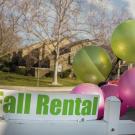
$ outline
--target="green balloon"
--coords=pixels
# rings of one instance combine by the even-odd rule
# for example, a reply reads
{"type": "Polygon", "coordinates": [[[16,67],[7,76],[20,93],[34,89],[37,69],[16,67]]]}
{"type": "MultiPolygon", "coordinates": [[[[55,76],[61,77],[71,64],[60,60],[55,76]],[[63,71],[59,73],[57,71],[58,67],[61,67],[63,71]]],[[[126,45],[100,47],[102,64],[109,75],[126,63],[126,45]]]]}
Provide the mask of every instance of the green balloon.
{"type": "Polygon", "coordinates": [[[115,55],[119,58],[125,61],[130,63],[135,62],[135,20],[130,20],[126,21],[117,26],[112,35],[111,44],[112,49],[115,55]]]}
{"type": "Polygon", "coordinates": [[[111,61],[109,56],[103,48],[94,46],[88,46],[83,48],[78,52],[77,52],[74,58],[73,63],[73,70],[77,77],[84,82],[97,84],[106,80],[111,70],[112,66],[111,61]]]}

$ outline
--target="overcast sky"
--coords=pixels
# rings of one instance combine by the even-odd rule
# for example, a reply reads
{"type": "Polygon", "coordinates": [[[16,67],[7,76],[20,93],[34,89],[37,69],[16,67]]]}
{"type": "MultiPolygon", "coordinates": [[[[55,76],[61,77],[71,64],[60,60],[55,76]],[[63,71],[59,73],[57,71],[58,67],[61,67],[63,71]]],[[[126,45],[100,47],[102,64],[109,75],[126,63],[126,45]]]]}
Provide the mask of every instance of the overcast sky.
{"type": "MultiPolygon", "coordinates": [[[[90,7],[97,11],[99,10],[99,14],[102,7],[102,6],[100,5],[105,4],[106,9],[107,7],[107,12],[108,14],[114,12],[115,10],[113,9],[119,10],[123,12],[128,13],[128,14],[131,18],[135,18],[135,0],[79,0],[81,3],[81,8],[83,12],[82,13],[81,17],[80,17],[82,21],[85,20],[85,16],[86,16],[88,11],[90,7]],[[98,7],[96,6],[100,6],[100,8],[98,7]]],[[[30,44],[31,41],[23,41],[25,42],[22,44],[30,44]]],[[[87,38],[87,36],[85,37],[84,33],[83,36],[81,35],[82,37],[87,38]]],[[[36,42],[34,41],[32,41],[32,42],[36,42]]],[[[117,17],[117,14],[116,15],[117,17]]],[[[27,35],[26,36],[27,38],[27,35]]]]}
{"type": "Polygon", "coordinates": [[[135,0],[125,0],[128,2],[128,6],[129,10],[133,17],[135,17],[135,0]]]}
{"type": "Polygon", "coordinates": [[[106,1],[108,8],[108,9],[113,10],[111,9],[115,7],[116,9],[116,7],[121,9],[120,10],[123,8],[123,9],[126,8],[127,8],[129,12],[132,16],[133,17],[135,17],[135,0],[86,0],[86,3],[90,3],[88,4],[94,3],[92,4],[97,3],[103,3],[101,2],[106,1]]]}

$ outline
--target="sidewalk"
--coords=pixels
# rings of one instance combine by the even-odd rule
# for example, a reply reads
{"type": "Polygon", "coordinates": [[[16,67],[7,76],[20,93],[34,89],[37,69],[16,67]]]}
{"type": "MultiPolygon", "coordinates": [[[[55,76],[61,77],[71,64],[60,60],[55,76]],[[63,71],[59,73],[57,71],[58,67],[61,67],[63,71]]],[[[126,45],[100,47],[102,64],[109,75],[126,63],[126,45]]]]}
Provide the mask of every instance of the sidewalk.
{"type": "Polygon", "coordinates": [[[16,90],[25,91],[40,91],[55,92],[68,92],[72,90],[74,88],[72,87],[34,87],[20,86],[4,86],[0,85],[0,89],[16,90]]]}

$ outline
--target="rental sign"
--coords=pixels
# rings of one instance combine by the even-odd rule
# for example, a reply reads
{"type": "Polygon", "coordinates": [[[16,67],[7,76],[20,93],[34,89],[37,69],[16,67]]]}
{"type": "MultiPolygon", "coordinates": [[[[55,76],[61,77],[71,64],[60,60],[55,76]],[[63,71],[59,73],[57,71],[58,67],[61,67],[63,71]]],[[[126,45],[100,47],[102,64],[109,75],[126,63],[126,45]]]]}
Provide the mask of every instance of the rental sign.
{"type": "Polygon", "coordinates": [[[4,117],[5,119],[10,120],[78,120],[82,118],[86,120],[92,120],[97,118],[98,107],[99,97],[98,95],[88,95],[68,94],[56,93],[36,92],[21,92],[10,90],[0,90],[0,115],[4,117]]]}

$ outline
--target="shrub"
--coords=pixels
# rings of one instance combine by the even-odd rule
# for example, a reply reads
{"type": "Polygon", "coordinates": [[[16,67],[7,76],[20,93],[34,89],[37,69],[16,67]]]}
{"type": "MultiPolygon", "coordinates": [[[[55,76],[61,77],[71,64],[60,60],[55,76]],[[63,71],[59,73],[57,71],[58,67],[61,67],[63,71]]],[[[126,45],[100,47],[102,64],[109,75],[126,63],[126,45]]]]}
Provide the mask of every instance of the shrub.
{"type": "Polygon", "coordinates": [[[0,63],[0,70],[2,70],[4,66],[4,64],[0,63]]]}
{"type": "Polygon", "coordinates": [[[68,69],[60,73],[59,72],[59,76],[62,78],[66,78],[70,76],[69,75],[71,74],[71,69],[68,69]]]}
{"type": "Polygon", "coordinates": [[[26,68],[24,67],[19,68],[21,67],[19,67],[16,69],[16,73],[22,75],[26,75],[26,68]]]}
{"type": "Polygon", "coordinates": [[[11,73],[12,72],[16,72],[17,68],[16,65],[15,65],[11,63],[10,68],[11,73]]]}
{"type": "MultiPolygon", "coordinates": [[[[62,78],[66,78],[69,77],[70,73],[71,73],[71,69],[68,69],[62,72],[58,72],[58,77],[62,78]]],[[[53,77],[54,71],[51,71],[44,76],[48,77],[53,77]]]]}
{"type": "Polygon", "coordinates": [[[44,75],[47,77],[53,77],[54,72],[52,71],[49,72],[44,75]]]}
{"type": "Polygon", "coordinates": [[[9,67],[5,67],[5,65],[2,69],[3,72],[9,72],[10,70],[10,68],[9,67]]]}

